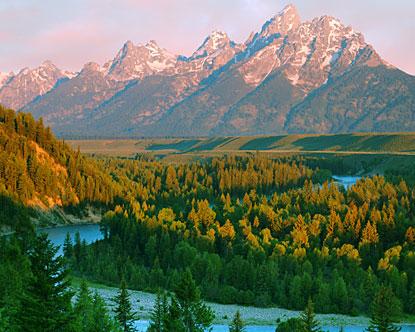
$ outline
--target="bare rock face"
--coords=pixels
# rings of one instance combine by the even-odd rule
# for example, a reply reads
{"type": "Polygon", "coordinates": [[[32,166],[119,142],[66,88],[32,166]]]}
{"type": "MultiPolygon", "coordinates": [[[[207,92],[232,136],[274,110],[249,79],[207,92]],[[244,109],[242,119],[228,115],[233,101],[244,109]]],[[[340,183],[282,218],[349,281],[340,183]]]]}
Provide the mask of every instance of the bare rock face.
{"type": "Polygon", "coordinates": [[[66,73],[57,68],[51,61],[45,61],[38,67],[34,69],[24,68],[18,74],[6,76],[0,89],[0,102],[7,107],[15,109],[19,109],[35,98],[44,94],[52,89],[56,85],[58,81],[69,77],[71,73],[66,73]]]}
{"type": "Polygon", "coordinates": [[[276,35],[287,35],[291,31],[297,28],[301,24],[301,20],[296,7],[292,5],[288,5],[279,13],[263,25],[261,32],[259,34],[259,38],[266,39],[264,38],[269,38],[276,35]]]}
{"type": "Polygon", "coordinates": [[[157,43],[153,40],[144,45],[139,45],[135,46],[131,41],[127,41],[113,60],[107,63],[104,67],[109,78],[121,81],[127,81],[133,79],[143,79],[144,77],[160,73],[173,73],[177,57],[166,50],[159,47],[157,43]]]}
{"type": "MultiPolygon", "coordinates": [[[[278,70],[282,70],[293,85],[299,85],[307,92],[325,83],[329,77],[340,74],[356,61],[363,50],[371,47],[365,43],[363,36],[349,27],[345,27],[335,18],[324,16],[309,22],[300,23],[294,7],[290,6],[264,25],[260,33],[247,43],[248,59],[241,65],[239,70],[247,84],[258,85],[271,73],[278,70]],[[267,42],[257,51],[257,45],[260,40],[267,42]]],[[[371,58],[377,57],[374,63],[381,64],[380,58],[374,53],[371,58]]]]}
{"type": "Polygon", "coordinates": [[[31,112],[38,117],[43,116],[45,123],[52,124],[58,133],[61,128],[69,128],[72,133],[72,128],[80,125],[87,114],[106,100],[110,98],[116,93],[124,88],[125,83],[108,79],[104,69],[96,63],[91,62],[84,65],[81,71],[76,76],[61,83],[49,92],[40,98],[37,98],[23,108],[22,111],[31,112]]]}
{"type": "Polygon", "coordinates": [[[15,74],[12,72],[7,73],[3,72],[0,72],[0,89],[6,84],[8,83],[10,79],[14,77],[15,74]]]}
{"type": "Polygon", "coordinates": [[[79,73],[69,73],[59,70],[49,62],[33,70],[25,69],[17,74],[0,74],[0,104],[34,113],[35,117],[41,117],[61,135],[123,136],[208,135],[279,134],[294,132],[331,132],[357,130],[393,130],[397,127],[415,131],[415,78],[387,64],[365,40],[363,35],[329,15],[302,22],[295,6],[289,5],[265,23],[259,31],[252,33],[243,44],[234,43],[225,32],[213,31],[191,56],[175,55],[151,41],[142,45],[135,45],[130,41],[126,42],[113,59],[102,65],[87,63],[79,73]],[[388,103],[384,96],[393,97],[393,103],[388,103]],[[398,115],[405,114],[406,121],[398,115]]]}
{"type": "Polygon", "coordinates": [[[226,33],[219,31],[213,31],[204,41],[200,47],[189,57],[181,57],[177,64],[177,73],[187,76],[194,84],[198,84],[215,71],[223,67],[237,55],[243,48],[243,46],[231,41],[226,33]]]}

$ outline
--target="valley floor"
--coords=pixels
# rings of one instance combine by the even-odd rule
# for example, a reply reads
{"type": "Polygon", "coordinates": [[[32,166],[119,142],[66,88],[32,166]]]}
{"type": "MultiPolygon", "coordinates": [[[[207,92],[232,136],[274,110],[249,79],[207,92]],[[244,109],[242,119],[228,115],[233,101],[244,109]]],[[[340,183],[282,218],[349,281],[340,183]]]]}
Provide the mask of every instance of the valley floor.
{"type": "MultiPolygon", "coordinates": [[[[293,317],[299,316],[301,312],[277,308],[278,307],[266,308],[248,307],[236,305],[226,305],[208,302],[207,304],[214,310],[216,316],[214,324],[229,324],[236,311],[239,310],[245,322],[250,325],[276,325],[278,319],[283,320],[293,317]]],[[[156,295],[151,293],[130,290],[130,296],[134,309],[137,313],[139,320],[145,320],[150,319],[151,311],[155,303],[156,295]]],[[[318,314],[317,317],[322,326],[365,326],[369,324],[369,318],[362,316],[358,316],[354,317],[336,314],[318,314]]],[[[94,292],[97,291],[99,295],[105,299],[106,303],[111,304],[111,299],[118,293],[118,288],[105,286],[100,284],[90,283],[90,290],[94,292]]],[[[77,285],[79,282],[76,278],[73,285],[77,285]]]]}

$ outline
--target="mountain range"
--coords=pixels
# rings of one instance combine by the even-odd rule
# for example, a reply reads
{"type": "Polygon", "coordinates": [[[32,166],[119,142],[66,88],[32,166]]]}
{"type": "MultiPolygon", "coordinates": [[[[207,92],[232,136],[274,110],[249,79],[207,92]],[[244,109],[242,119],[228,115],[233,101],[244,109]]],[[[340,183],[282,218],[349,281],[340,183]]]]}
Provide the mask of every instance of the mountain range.
{"type": "Polygon", "coordinates": [[[42,118],[59,136],[98,136],[102,137],[251,135],[264,134],[415,131],[415,78],[384,61],[371,45],[366,42],[363,35],[331,16],[322,16],[309,21],[302,21],[294,5],[289,5],[263,25],[260,31],[251,34],[244,43],[236,43],[224,32],[214,30],[191,56],[176,55],[159,46],[154,40],[140,46],[127,41],[113,59],[104,64],[88,63],[78,72],[74,73],[59,69],[48,60],[34,70],[26,68],[17,73],[0,73],[0,103],[7,107],[31,113],[37,118],[42,118]]]}

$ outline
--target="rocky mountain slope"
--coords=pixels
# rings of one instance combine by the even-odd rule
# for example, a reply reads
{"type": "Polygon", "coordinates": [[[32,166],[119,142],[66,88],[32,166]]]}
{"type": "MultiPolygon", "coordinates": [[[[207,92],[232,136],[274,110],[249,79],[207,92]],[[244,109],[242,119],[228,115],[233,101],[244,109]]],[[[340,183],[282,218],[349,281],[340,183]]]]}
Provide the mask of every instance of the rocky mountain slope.
{"type": "Polygon", "coordinates": [[[49,62],[34,70],[24,69],[18,74],[0,74],[0,102],[7,106],[33,113],[35,117],[42,117],[59,135],[74,136],[182,136],[274,134],[306,132],[329,133],[360,131],[415,131],[415,78],[386,63],[365,40],[363,35],[329,15],[302,22],[296,8],[290,5],[266,22],[260,31],[251,34],[244,44],[234,43],[225,32],[214,31],[191,56],[174,55],[151,41],[143,45],[136,45],[127,41],[114,58],[102,65],[88,63],[78,74],[73,76],[58,69],[49,62]]]}
{"type": "Polygon", "coordinates": [[[3,105],[15,109],[19,109],[21,108],[38,97],[43,95],[58,85],[59,82],[72,78],[75,74],[63,71],[58,68],[50,61],[45,61],[38,67],[33,69],[25,68],[15,75],[12,73],[0,75],[0,100],[3,105]]]}

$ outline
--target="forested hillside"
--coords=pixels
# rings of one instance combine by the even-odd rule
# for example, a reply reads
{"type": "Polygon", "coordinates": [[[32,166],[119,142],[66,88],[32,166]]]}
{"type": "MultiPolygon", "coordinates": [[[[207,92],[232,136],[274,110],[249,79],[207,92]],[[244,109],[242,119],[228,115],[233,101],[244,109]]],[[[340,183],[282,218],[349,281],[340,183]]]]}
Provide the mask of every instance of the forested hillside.
{"type": "Polygon", "coordinates": [[[176,290],[180,280],[192,278],[200,289],[202,298],[218,302],[260,306],[278,305],[285,308],[302,310],[310,297],[317,311],[323,313],[368,314],[377,294],[386,288],[391,303],[402,312],[415,315],[415,195],[412,172],[388,171],[385,176],[364,178],[346,190],[331,182],[331,170],[342,169],[348,164],[318,157],[308,158],[300,156],[272,157],[266,154],[252,153],[240,157],[233,155],[174,161],[156,160],[150,154],[128,159],[109,158],[101,159],[87,158],[56,139],[41,121],[34,121],[30,115],[0,108],[0,143],[1,222],[17,232],[11,240],[0,239],[6,266],[0,270],[1,278],[12,275],[17,286],[10,286],[0,297],[12,312],[26,278],[37,271],[28,272],[27,260],[36,241],[28,218],[28,206],[46,210],[56,207],[79,211],[88,205],[101,206],[108,210],[101,223],[105,238],[88,246],[77,237],[74,243],[67,237],[64,248],[66,266],[76,275],[106,284],[117,285],[123,280],[133,289],[155,291],[159,289],[176,290]]]}
{"type": "MultiPolygon", "coordinates": [[[[93,160],[85,158],[79,151],[75,152],[62,141],[56,139],[49,128],[44,126],[42,120],[35,121],[30,114],[22,113],[16,113],[0,106],[0,194],[5,207],[10,204],[20,203],[27,207],[33,207],[45,210],[55,207],[76,207],[81,209],[88,203],[106,205],[113,201],[118,189],[108,174],[102,171],[101,167],[93,160]]],[[[6,220],[1,220],[5,222],[11,223],[6,220]]]]}
{"type": "Polygon", "coordinates": [[[324,179],[323,172],[306,168],[298,158],[274,160],[259,155],[246,158],[229,157],[175,165],[147,160],[109,160],[106,168],[124,183],[131,193],[128,204],[118,206],[104,217],[102,224],[106,234],[105,239],[87,247],[67,241],[65,251],[73,269],[76,273],[100,282],[118,284],[122,275],[132,288],[155,290],[160,287],[171,290],[188,267],[205,297],[216,302],[264,306],[274,304],[293,309],[302,309],[310,296],[316,304],[316,311],[352,314],[369,313],[370,304],[381,285],[390,288],[401,309],[409,313],[415,313],[415,191],[397,176],[392,183],[380,176],[363,179],[346,191],[328,182],[319,185],[312,182],[324,179]]]}

